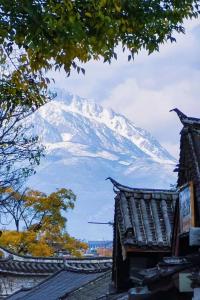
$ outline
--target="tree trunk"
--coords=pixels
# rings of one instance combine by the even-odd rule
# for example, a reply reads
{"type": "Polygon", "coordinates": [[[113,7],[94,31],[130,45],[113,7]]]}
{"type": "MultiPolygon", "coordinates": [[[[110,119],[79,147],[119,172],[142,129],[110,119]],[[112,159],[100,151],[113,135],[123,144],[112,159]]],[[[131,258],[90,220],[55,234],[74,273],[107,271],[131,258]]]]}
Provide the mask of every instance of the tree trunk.
{"type": "Polygon", "coordinates": [[[19,220],[15,220],[15,223],[17,232],[19,232],[19,220]]]}

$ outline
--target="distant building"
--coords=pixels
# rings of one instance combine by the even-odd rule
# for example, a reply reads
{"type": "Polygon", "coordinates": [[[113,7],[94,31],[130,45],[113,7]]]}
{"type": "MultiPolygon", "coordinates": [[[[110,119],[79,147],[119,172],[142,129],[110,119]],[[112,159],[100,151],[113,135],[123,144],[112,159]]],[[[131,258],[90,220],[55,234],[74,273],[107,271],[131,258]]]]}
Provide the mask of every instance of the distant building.
{"type": "Polygon", "coordinates": [[[111,241],[88,241],[88,249],[86,253],[87,254],[93,255],[106,256],[110,257],[112,256],[113,246],[113,242],[111,241]]]}
{"type": "Polygon", "coordinates": [[[113,242],[111,241],[89,241],[87,242],[88,246],[89,251],[90,250],[100,248],[112,248],[113,246],[113,242]]]}
{"type": "Polygon", "coordinates": [[[112,257],[113,251],[113,249],[111,248],[98,248],[97,247],[96,252],[98,256],[107,257],[112,257]]]}

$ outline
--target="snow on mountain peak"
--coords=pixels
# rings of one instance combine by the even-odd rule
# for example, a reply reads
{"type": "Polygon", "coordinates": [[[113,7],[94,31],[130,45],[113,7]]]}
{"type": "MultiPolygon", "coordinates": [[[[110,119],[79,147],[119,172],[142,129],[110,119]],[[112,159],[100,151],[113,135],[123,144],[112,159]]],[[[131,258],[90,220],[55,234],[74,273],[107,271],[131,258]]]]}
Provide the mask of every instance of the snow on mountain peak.
{"type": "MultiPolygon", "coordinates": [[[[114,112],[112,109],[104,108],[93,101],[68,93],[63,90],[57,90],[57,96],[55,99],[39,109],[38,113],[42,118],[44,120],[54,127],[54,133],[60,134],[60,142],[74,142],[82,144],[87,144],[91,146],[96,143],[101,144],[103,151],[111,149],[111,152],[120,152],[120,148],[116,147],[116,138],[118,141],[118,146],[120,145],[119,138],[123,139],[122,143],[126,141],[124,146],[128,149],[122,149],[125,147],[120,147],[122,152],[127,152],[130,147],[126,146],[129,142],[138,151],[157,162],[171,164],[175,162],[174,158],[162,147],[152,135],[145,130],[138,127],[131,121],[122,115],[114,112]],[[108,144],[106,148],[106,143],[108,144]]],[[[50,142],[49,137],[46,135],[44,139],[45,142],[50,142]]]]}

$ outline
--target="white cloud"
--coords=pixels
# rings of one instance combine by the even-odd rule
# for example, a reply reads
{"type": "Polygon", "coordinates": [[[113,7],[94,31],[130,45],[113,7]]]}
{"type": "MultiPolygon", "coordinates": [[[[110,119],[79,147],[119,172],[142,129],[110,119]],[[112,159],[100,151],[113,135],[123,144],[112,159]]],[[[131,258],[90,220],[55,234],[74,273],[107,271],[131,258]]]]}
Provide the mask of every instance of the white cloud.
{"type": "Polygon", "coordinates": [[[174,83],[166,84],[163,88],[153,87],[154,88],[142,86],[141,82],[138,84],[137,80],[133,78],[125,80],[124,82],[120,84],[112,90],[108,98],[104,101],[104,105],[109,106],[124,114],[138,125],[147,129],[160,140],[160,142],[175,154],[177,154],[177,149],[179,141],[179,133],[181,125],[174,113],[169,113],[170,109],[177,107],[185,113],[192,116],[200,116],[199,89],[200,72],[194,72],[191,77],[179,81],[174,83]],[[173,143],[177,144],[176,148],[173,143]]]}
{"type": "Polygon", "coordinates": [[[152,134],[156,136],[163,146],[167,148],[173,155],[177,157],[179,152],[179,133],[181,125],[175,114],[168,111],[176,106],[189,116],[200,116],[200,101],[199,97],[200,91],[200,61],[199,57],[200,43],[200,20],[195,20],[190,27],[187,35],[178,36],[178,43],[171,45],[168,44],[161,47],[160,53],[156,53],[148,57],[143,52],[136,60],[133,69],[126,73],[127,77],[121,78],[121,82],[111,89],[109,95],[104,99],[103,104],[109,106],[125,115],[132,120],[139,126],[143,127],[149,130],[152,134]]]}

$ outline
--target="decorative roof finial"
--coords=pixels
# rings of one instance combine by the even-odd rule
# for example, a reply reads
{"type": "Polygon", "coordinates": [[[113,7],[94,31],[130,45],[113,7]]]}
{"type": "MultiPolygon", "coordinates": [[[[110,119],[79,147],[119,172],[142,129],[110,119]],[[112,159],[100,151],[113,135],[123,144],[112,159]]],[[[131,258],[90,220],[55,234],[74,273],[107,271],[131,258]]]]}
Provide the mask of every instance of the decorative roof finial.
{"type": "Polygon", "coordinates": [[[170,112],[175,111],[177,114],[182,124],[184,124],[184,120],[188,118],[188,117],[177,108],[173,108],[175,109],[171,109],[170,112]]]}
{"type": "Polygon", "coordinates": [[[170,112],[173,111],[175,111],[177,114],[181,122],[184,126],[192,126],[196,127],[196,125],[199,129],[200,124],[200,120],[199,118],[189,117],[182,113],[179,109],[175,108],[175,109],[170,110],[170,112]]]}

